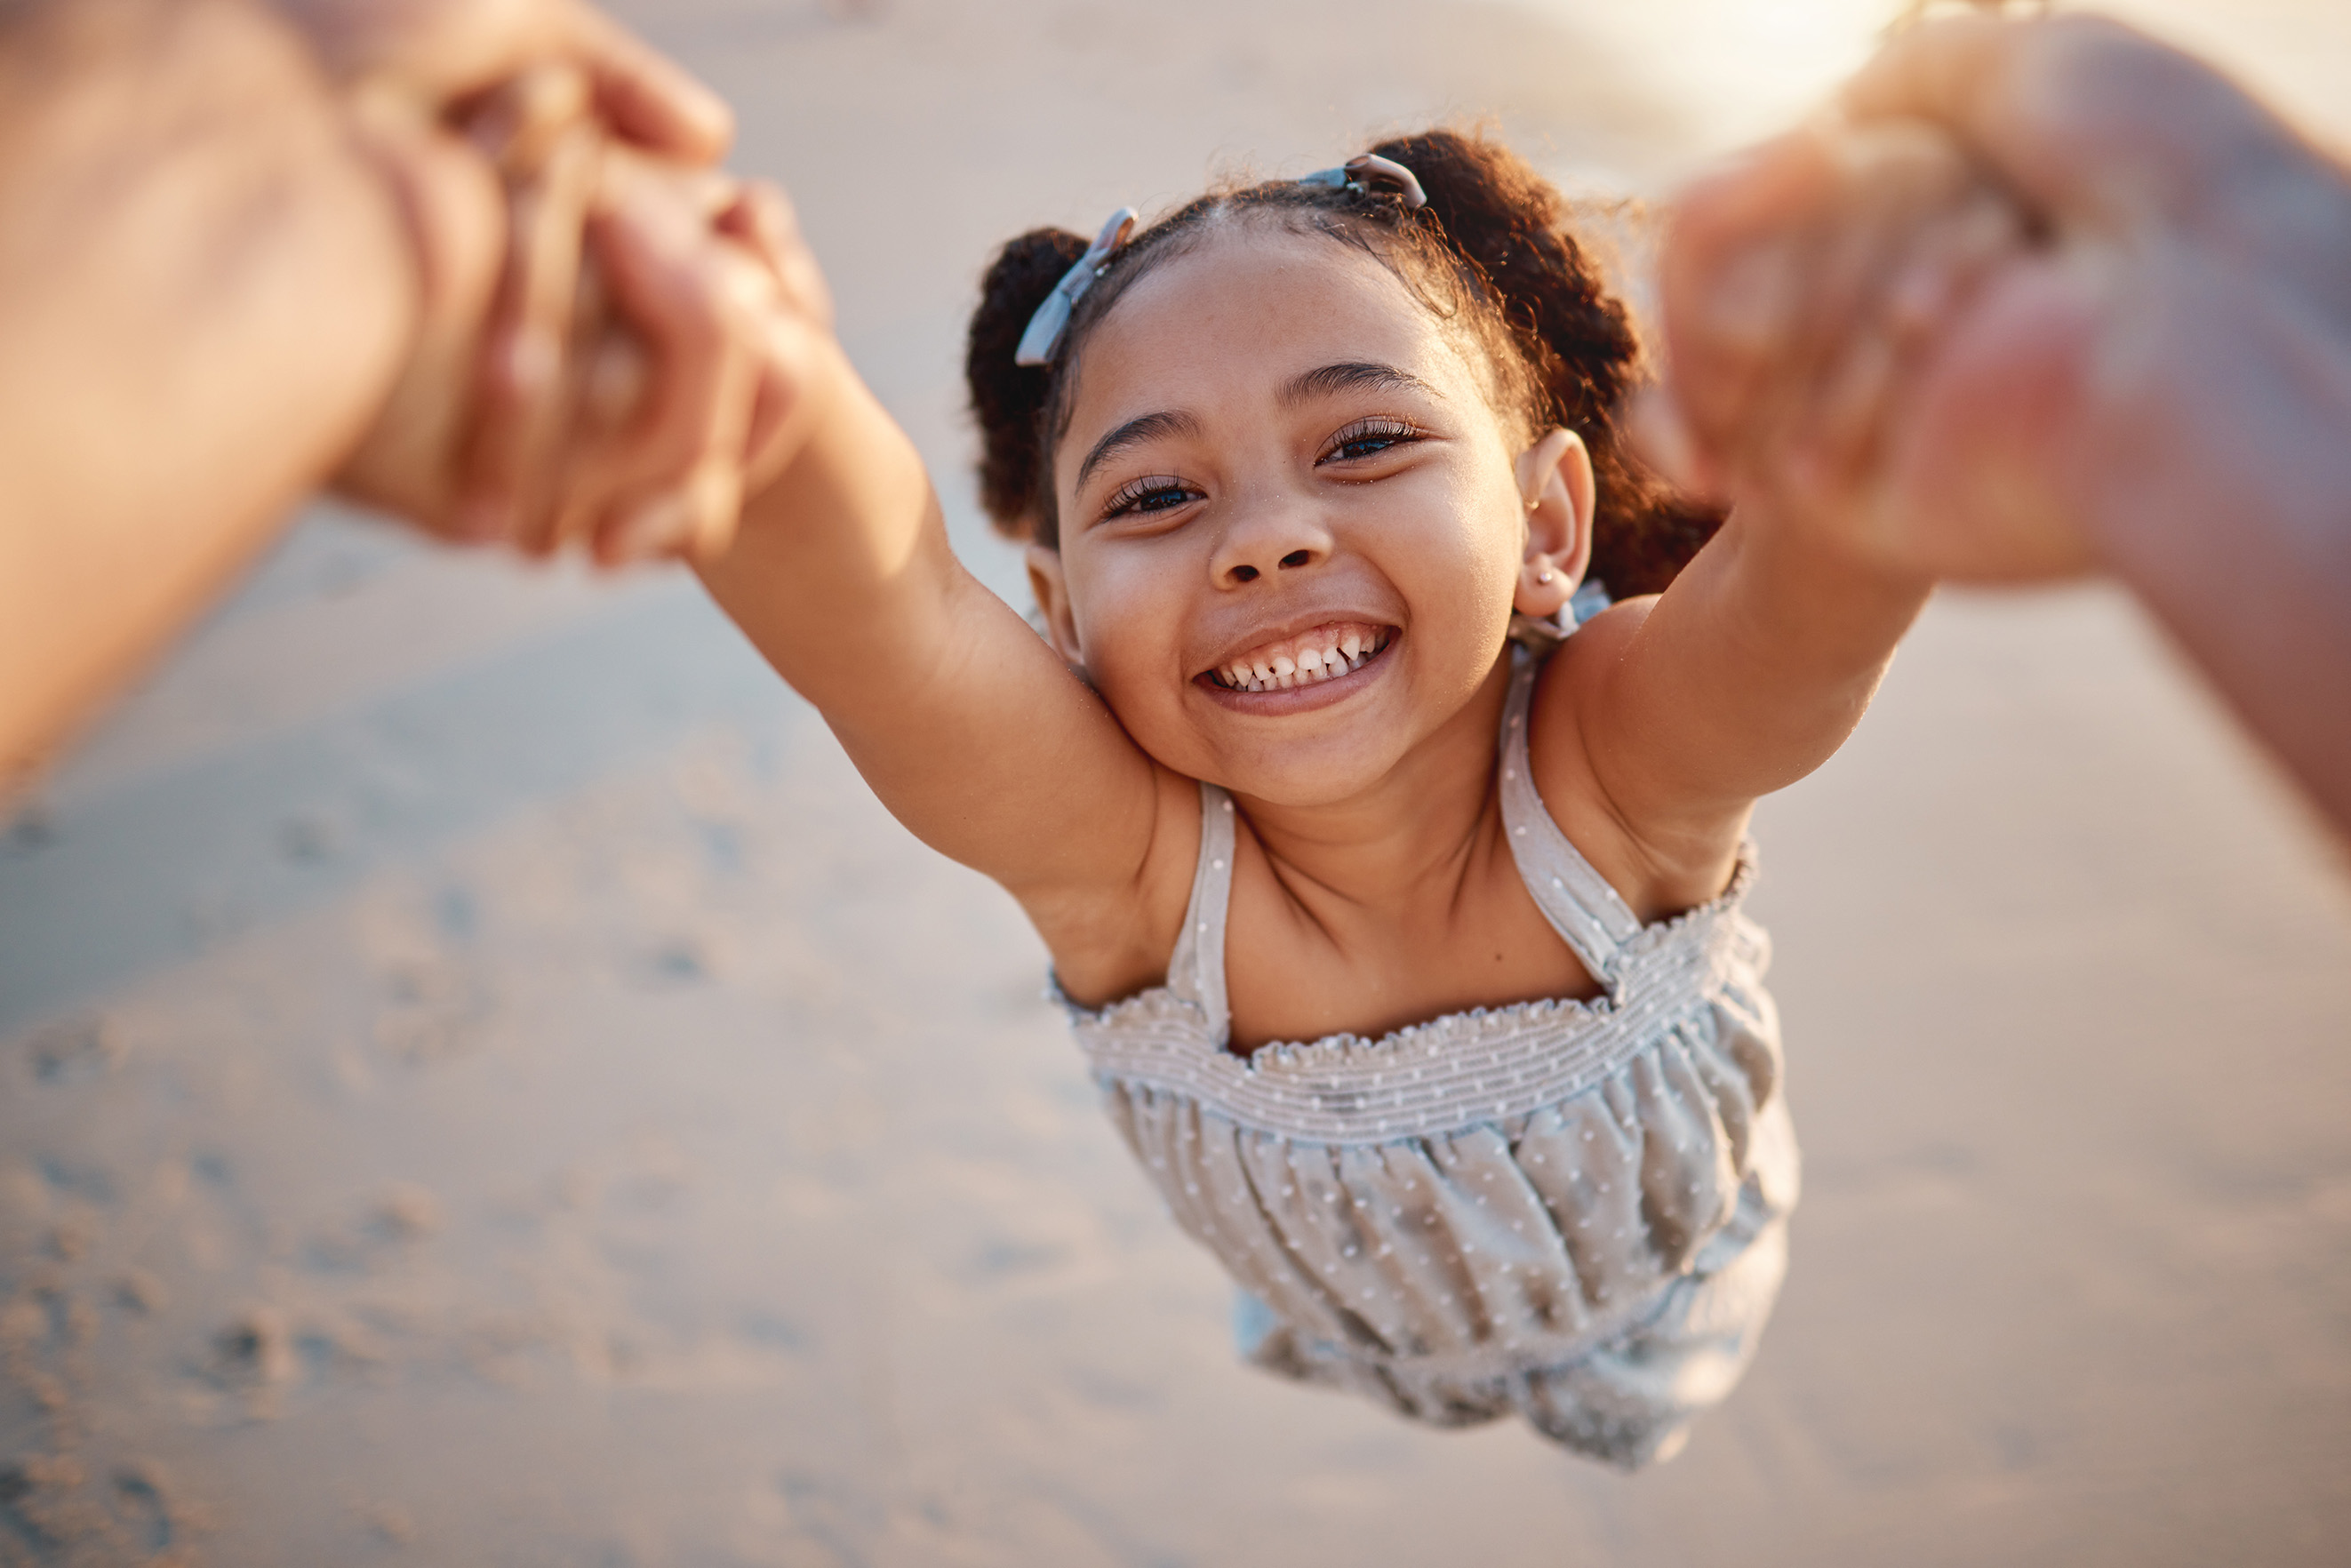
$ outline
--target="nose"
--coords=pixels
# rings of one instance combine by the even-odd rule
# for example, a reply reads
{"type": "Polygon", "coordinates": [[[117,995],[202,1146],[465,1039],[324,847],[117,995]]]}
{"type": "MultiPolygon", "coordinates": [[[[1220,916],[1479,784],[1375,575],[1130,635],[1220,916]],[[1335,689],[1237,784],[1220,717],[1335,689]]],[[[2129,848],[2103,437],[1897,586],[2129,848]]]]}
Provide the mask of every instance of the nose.
{"type": "Polygon", "coordinates": [[[1221,590],[1234,588],[1282,572],[1295,572],[1329,559],[1334,542],[1330,531],[1312,507],[1286,498],[1245,504],[1237,509],[1217,542],[1209,563],[1213,583],[1221,590]]]}

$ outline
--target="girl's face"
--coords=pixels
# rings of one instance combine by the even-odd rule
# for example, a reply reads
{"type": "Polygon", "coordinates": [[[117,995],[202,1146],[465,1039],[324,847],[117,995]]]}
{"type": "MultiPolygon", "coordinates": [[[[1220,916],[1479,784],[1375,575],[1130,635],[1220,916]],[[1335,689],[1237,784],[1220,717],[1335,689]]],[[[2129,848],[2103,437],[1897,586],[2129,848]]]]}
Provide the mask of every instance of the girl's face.
{"type": "MultiPolygon", "coordinates": [[[[1573,448],[1540,473],[1490,404],[1484,369],[1376,259],[1325,238],[1257,225],[1226,228],[1136,283],[1085,341],[1067,433],[1053,455],[1061,548],[1031,549],[1032,578],[1062,653],[1082,667],[1136,742],[1165,766],[1266,801],[1308,806],[1345,800],[1374,783],[1463,709],[1495,668],[1512,607],[1547,567],[1555,580],[1535,596],[1555,609],[1581,565],[1574,538],[1530,540],[1530,498],[1584,459],[1571,436],[1545,442],[1544,452],[1573,448]]],[[[1541,508],[1579,535],[1591,497],[1587,466],[1576,504],[1541,508]]]]}

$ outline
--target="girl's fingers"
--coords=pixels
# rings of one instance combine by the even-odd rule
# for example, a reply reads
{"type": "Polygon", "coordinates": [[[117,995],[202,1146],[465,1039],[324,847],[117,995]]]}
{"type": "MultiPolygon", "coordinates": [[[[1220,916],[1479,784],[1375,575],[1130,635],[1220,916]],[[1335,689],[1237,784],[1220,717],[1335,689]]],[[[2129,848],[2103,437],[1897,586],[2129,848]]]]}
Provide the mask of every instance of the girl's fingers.
{"type": "Polygon", "coordinates": [[[730,388],[740,381],[742,350],[732,341],[731,302],[699,249],[701,242],[677,212],[663,213],[641,204],[628,212],[601,214],[591,221],[591,235],[616,313],[639,340],[654,372],[627,430],[608,444],[600,465],[615,491],[672,487],[689,474],[711,443],[714,427],[726,418],[723,404],[730,388]]]}
{"type": "Polygon", "coordinates": [[[714,222],[716,232],[741,244],[766,262],[783,288],[785,303],[807,321],[830,330],[833,319],[832,302],[822,272],[801,235],[795,213],[785,192],[771,183],[756,179],[743,183],[714,222]]]}
{"type": "MultiPolygon", "coordinates": [[[[802,361],[821,329],[799,305],[826,308],[820,277],[801,244],[781,193],[653,164],[622,150],[608,149],[587,222],[587,252],[572,258],[584,277],[573,294],[544,293],[570,308],[572,371],[561,392],[563,449],[559,483],[519,527],[523,543],[544,549],[578,538],[605,565],[661,557],[713,558],[730,545],[747,487],[768,481],[789,461],[802,361]]],[[[527,423],[507,407],[500,428],[505,455],[531,450],[516,432],[527,423]]]]}
{"type": "Polygon", "coordinates": [[[744,493],[747,448],[759,398],[764,368],[755,322],[746,314],[729,336],[720,363],[710,415],[704,426],[702,443],[684,480],[666,490],[652,507],[664,520],[659,530],[640,523],[598,540],[598,557],[608,564],[675,556],[705,560],[724,552],[738,523],[744,493]]]}
{"type": "Polygon", "coordinates": [[[612,499],[591,509],[594,553],[608,564],[655,555],[694,555],[724,549],[739,517],[747,460],[758,456],[776,420],[765,412],[774,403],[772,340],[781,308],[775,272],[760,251],[713,231],[752,224],[761,245],[773,246],[789,237],[734,190],[624,167],[594,228],[605,287],[654,372],[621,437],[606,444],[596,487],[612,499]]]}

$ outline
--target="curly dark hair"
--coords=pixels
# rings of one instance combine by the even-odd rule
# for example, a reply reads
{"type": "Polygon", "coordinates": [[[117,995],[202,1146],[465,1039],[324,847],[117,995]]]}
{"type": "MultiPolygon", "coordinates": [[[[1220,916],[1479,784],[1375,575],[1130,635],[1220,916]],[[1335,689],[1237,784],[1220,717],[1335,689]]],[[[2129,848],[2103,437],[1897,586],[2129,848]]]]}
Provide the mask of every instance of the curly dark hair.
{"type": "Polygon", "coordinates": [[[1617,423],[1625,399],[1643,377],[1643,351],[1630,318],[1569,229],[1567,204],[1558,190],[1512,151],[1484,136],[1443,129],[1383,141],[1371,151],[1414,172],[1426,204],[1409,210],[1395,193],[1274,181],[1209,193],[1156,222],[1119,252],[1080,303],[1050,365],[1016,366],[1013,352],[1032,313],[1088,246],[1085,237],[1061,229],[1036,229],[1006,244],[988,269],[968,333],[966,373],[984,445],[979,472],[983,502],[1000,532],[1058,548],[1058,520],[1049,456],[1063,433],[1081,348],[1090,329],[1151,268],[1196,246],[1217,226],[1239,219],[1271,222],[1358,247],[1385,265],[1433,312],[1479,345],[1492,372],[1496,409],[1531,436],[1557,425],[1577,431],[1591,453],[1599,492],[1590,574],[1620,597],[1662,590],[1720,526],[1722,513],[1677,493],[1633,458],[1617,423]]]}

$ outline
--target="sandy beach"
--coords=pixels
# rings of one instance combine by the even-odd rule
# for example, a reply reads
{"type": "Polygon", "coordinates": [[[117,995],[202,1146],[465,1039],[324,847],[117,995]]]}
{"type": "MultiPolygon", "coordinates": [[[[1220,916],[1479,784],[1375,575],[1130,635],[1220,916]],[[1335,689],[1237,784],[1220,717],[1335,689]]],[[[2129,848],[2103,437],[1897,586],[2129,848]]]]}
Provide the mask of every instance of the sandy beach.
{"type": "MultiPolygon", "coordinates": [[[[679,572],[603,579],[445,552],[322,506],[0,831],[0,1564],[718,1568],[827,1564],[1239,1568],[1260,1564],[2342,1564],[2351,1535],[2351,870],[2137,611],[2111,589],[1937,598],[1849,747],[1760,813],[1761,890],[1807,1166],[1789,1286],[1753,1372],[1676,1461],[1630,1479],[1572,1459],[1510,1425],[1446,1434],[1238,1364],[1222,1273],[1172,1226],[1106,1121],[1043,984],[1044,953],[1007,896],[917,844],[869,796],[829,735],[679,572]]],[[[637,0],[618,9],[738,106],[741,167],[785,182],[834,285],[849,350],[935,465],[958,546],[989,584],[1025,606],[1016,553],[987,535],[973,498],[958,373],[964,318],[989,248],[1021,228],[1183,199],[1216,171],[1306,172],[1428,117],[1486,114],[1574,191],[1649,194],[1836,78],[1890,6],[1540,4],[1197,0],[1181,12],[1072,0],[637,0]],[[1744,53],[1785,47],[1769,90],[1734,99],[1718,86],[1744,53]]],[[[2328,136],[2351,141],[2351,15],[2330,4],[2162,2],[2132,13],[2220,52],[2328,136]]]]}

